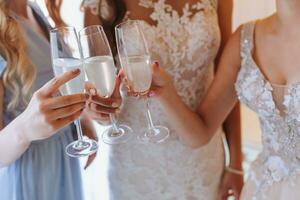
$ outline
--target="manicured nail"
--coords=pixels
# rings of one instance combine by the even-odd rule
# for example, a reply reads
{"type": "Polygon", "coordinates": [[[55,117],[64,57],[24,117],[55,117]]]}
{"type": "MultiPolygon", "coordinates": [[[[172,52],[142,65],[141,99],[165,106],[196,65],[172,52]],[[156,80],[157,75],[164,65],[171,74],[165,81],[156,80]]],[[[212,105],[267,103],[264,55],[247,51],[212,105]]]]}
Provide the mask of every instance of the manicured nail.
{"type": "Polygon", "coordinates": [[[80,69],[77,68],[77,69],[72,70],[73,75],[74,74],[76,74],[80,73],[80,69]]]}
{"type": "Polygon", "coordinates": [[[154,61],[154,62],[156,66],[157,67],[161,66],[160,65],[159,61],[154,61]]]}
{"type": "Polygon", "coordinates": [[[96,89],[92,88],[89,90],[89,91],[92,96],[95,96],[97,93],[96,89]]]}
{"type": "Polygon", "coordinates": [[[113,102],[112,105],[112,107],[118,107],[118,104],[115,102],[113,102]]]}
{"type": "Polygon", "coordinates": [[[148,95],[149,97],[153,97],[156,96],[155,92],[154,91],[150,91],[148,95]]]}

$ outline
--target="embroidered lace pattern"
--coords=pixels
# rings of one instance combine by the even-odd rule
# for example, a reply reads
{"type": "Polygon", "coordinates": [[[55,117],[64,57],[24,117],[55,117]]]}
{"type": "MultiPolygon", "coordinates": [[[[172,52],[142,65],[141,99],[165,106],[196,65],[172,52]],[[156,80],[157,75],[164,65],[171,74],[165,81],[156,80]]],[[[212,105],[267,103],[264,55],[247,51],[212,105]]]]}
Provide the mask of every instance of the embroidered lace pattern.
{"type": "Polygon", "coordinates": [[[267,80],[260,69],[255,62],[252,56],[253,42],[253,38],[255,23],[249,23],[243,26],[241,37],[241,58],[242,62],[241,67],[236,84],[236,88],[240,101],[244,103],[250,108],[257,113],[260,119],[262,131],[263,150],[256,161],[253,164],[250,179],[255,185],[256,190],[254,192],[253,200],[260,199],[267,199],[267,195],[264,191],[268,189],[274,184],[279,182],[288,180],[292,183],[293,176],[300,173],[300,135],[299,131],[300,127],[300,84],[293,84],[286,86],[280,86],[272,84],[267,80]],[[276,94],[279,90],[284,90],[281,95],[276,94]],[[281,96],[280,102],[276,97],[281,96]]]}

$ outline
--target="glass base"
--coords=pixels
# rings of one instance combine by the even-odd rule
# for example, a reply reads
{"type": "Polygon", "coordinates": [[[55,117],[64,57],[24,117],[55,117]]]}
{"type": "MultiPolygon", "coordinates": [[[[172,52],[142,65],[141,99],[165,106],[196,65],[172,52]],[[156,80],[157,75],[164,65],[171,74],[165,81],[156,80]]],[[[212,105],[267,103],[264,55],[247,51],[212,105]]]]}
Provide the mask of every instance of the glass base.
{"type": "Polygon", "coordinates": [[[169,129],[167,127],[161,126],[155,126],[155,127],[151,129],[147,129],[143,134],[138,136],[138,140],[145,143],[160,143],[164,141],[169,137],[170,133],[169,129]]]}
{"type": "Polygon", "coordinates": [[[98,143],[94,140],[88,139],[84,139],[82,140],[78,140],[71,143],[66,147],[66,154],[71,157],[83,157],[88,156],[97,152],[98,148],[98,143]]]}
{"type": "Polygon", "coordinates": [[[108,129],[103,133],[102,138],[104,143],[112,145],[117,144],[126,143],[131,138],[132,134],[132,130],[129,126],[125,125],[118,125],[119,132],[114,132],[114,131],[113,127],[112,127],[108,129]]]}

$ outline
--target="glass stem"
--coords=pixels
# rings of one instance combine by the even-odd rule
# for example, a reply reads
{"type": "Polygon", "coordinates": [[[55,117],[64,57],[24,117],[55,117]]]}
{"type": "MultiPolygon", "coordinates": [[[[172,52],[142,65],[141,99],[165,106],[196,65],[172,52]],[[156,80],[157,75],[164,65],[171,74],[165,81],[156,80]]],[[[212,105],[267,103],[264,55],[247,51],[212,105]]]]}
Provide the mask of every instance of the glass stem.
{"type": "Polygon", "coordinates": [[[113,114],[110,114],[110,117],[112,124],[113,133],[119,133],[120,131],[117,125],[116,119],[115,118],[113,114]]]}
{"type": "Polygon", "coordinates": [[[150,110],[149,106],[150,104],[150,102],[148,96],[145,100],[146,108],[146,115],[148,123],[148,128],[151,129],[155,129],[155,126],[154,126],[150,110]]]}
{"type": "Polygon", "coordinates": [[[83,139],[83,134],[81,126],[80,118],[74,121],[76,128],[79,142],[80,141],[84,140],[83,139]]]}

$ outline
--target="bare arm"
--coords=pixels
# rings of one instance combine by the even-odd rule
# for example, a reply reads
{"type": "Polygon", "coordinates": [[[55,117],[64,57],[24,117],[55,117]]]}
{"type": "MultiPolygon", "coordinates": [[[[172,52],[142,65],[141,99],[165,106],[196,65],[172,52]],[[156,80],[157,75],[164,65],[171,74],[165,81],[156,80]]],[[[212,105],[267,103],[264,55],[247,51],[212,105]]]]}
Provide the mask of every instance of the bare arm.
{"type": "Polygon", "coordinates": [[[84,27],[94,25],[100,25],[102,24],[100,20],[99,16],[96,15],[92,13],[90,8],[85,8],[84,11],[84,27]]]}
{"type": "MultiPolygon", "coordinates": [[[[72,71],[53,79],[34,94],[30,102],[24,112],[4,128],[0,132],[0,167],[8,165],[18,159],[27,149],[32,141],[45,139],[50,137],[63,127],[69,124],[80,116],[84,107],[87,97],[85,94],[78,94],[56,97],[51,96],[56,93],[61,85],[74,78],[79,74],[79,71],[72,71]]],[[[1,95],[0,103],[3,104],[3,85],[1,81],[0,93],[1,95]]],[[[1,122],[3,119],[3,112],[1,112],[1,122]]]]}
{"type": "MultiPolygon", "coordinates": [[[[234,85],[240,65],[240,56],[239,52],[240,36],[240,30],[238,30],[231,38],[226,46],[222,55],[216,76],[206,96],[197,110],[199,113],[194,113],[183,103],[177,94],[172,84],[164,83],[163,88],[160,88],[162,94],[158,95],[166,114],[174,126],[174,127],[183,139],[192,147],[196,148],[207,144],[217,130],[222,124],[230,112],[233,108],[237,101],[234,85]]],[[[161,79],[167,80],[164,78],[160,78],[164,76],[162,70],[154,69],[154,78],[153,76],[154,85],[161,86],[161,79]]]]}
{"type": "MultiPolygon", "coordinates": [[[[226,135],[227,142],[229,146],[230,154],[230,166],[236,169],[241,169],[242,162],[241,139],[241,131],[240,110],[240,106],[238,102],[225,121],[223,125],[224,130],[226,135]]],[[[221,43],[221,47],[217,57],[216,61],[218,64],[223,49],[226,43],[231,35],[232,31],[232,16],[233,0],[219,0],[218,14],[219,18],[219,23],[221,31],[222,40],[221,43]]]]}
{"type": "Polygon", "coordinates": [[[0,139],[0,167],[14,160],[24,153],[24,152],[28,147],[30,143],[24,136],[22,132],[23,128],[20,126],[21,124],[17,118],[14,123],[9,124],[6,128],[4,128],[3,121],[3,107],[4,93],[4,89],[2,80],[0,80],[0,117],[1,123],[0,121],[1,126],[0,139]]]}

